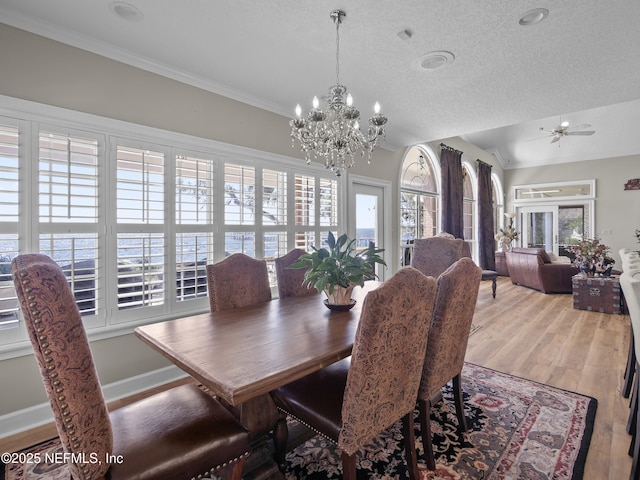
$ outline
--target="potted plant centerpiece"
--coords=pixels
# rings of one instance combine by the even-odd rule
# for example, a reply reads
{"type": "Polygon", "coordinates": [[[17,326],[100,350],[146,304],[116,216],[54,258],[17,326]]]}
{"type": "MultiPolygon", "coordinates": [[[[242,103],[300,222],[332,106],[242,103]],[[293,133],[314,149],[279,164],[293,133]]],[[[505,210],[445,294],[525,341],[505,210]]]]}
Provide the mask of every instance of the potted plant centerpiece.
{"type": "Polygon", "coordinates": [[[337,238],[329,231],[326,247],[318,249],[312,246],[313,251],[302,255],[288,268],[306,268],[303,284],[309,287],[314,287],[319,292],[325,292],[327,299],[325,303],[329,308],[348,309],[356,303],[351,297],[352,290],[356,285],[363,286],[366,280],[376,279],[374,264],[386,265],[384,259],[378,255],[385,249],[378,249],[371,245],[358,251],[355,245],[355,241],[348,238],[345,233],[337,238]]]}
{"type": "Polygon", "coordinates": [[[582,272],[588,276],[594,276],[596,273],[603,276],[609,276],[615,262],[608,254],[610,247],[600,242],[597,238],[589,239],[584,238],[577,243],[568,247],[568,250],[575,254],[575,262],[579,265],[582,272]]]}

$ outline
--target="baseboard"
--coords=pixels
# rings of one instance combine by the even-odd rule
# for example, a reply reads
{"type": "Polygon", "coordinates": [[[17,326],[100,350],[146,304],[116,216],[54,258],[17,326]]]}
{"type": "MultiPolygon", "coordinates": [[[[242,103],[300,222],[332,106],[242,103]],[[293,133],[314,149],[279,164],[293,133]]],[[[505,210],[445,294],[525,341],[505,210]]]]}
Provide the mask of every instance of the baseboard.
{"type": "MultiPolygon", "coordinates": [[[[186,377],[185,372],[174,366],[170,366],[109,384],[103,386],[103,393],[107,403],[127,397],[141,392],[186,377]]],[[[0,416],[0,438],[4,438],[54,421],[53,413],[50,404],[47,402],[0,416]]]]}

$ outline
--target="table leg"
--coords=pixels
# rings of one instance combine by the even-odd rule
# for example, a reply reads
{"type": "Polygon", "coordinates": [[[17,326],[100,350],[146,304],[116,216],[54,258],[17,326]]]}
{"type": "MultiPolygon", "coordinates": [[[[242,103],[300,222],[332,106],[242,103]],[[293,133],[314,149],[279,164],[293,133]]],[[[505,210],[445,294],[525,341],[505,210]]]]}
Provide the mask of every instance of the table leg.
{"type": "Polygon", "coordinates": [[[493,298],[496,298],[496,293],[497,285],[495,276],[492,280],[492,292],[493,298]]]}
{"type": "Polygon", "coordinates": [[[269,433],[275,429],[278,417],[278,412],[270,395],[266,394],[251,399],[236,407],[230,407],[240,421],[250,431],[252,452],[245,465],[243,475],[243,480],[283,480],[284,476],[275,461],[273,449],[270,443],[269,433]]]}

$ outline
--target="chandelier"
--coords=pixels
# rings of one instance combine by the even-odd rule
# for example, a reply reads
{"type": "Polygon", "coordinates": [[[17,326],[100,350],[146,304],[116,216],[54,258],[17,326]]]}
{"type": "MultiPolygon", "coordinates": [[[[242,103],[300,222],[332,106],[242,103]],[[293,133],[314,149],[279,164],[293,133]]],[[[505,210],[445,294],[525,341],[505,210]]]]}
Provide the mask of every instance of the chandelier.
{"type": "Polygon", "coordinates": [[[345,86],[340,84],[339,77],[339,27],[345,14],[344,10],[334,10],[329,14],[336,26],[336,84],[330,87],[326,111],[320,110],[318,97],[313,97],[313,107],[304,118],[299,103],[296,107],[296,117],[290,120],[292,144],[293,148],[297,139],[308,165],[313,159],[324,162],[325,167],[340,176],[346,168],[352,167],[357,153],[362,157],[366,156],[369,164],[373,149],[380,139],[384,140],[386,117],[380,113],[380,107],[377,101],[374,108],[374,115],[369,118],[367,132],[361,132],[359,122],[360,112],[352,105],[353,101],[345,86]]]}

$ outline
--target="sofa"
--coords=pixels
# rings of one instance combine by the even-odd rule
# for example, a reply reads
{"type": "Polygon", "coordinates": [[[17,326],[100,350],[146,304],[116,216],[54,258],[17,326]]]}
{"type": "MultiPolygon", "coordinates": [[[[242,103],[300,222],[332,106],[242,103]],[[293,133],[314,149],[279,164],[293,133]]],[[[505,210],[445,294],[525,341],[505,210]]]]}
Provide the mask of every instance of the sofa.
{"type": "Polygon", "coordinates": [[[538,290],[544,293],[572,293],[572,276],[579,272],[578,265],[560,260],[550,254],[541,248],[514,247],[511,252],[506,252],[506,261],[509,273],[513,284],[519,285],[538,290]]]}

